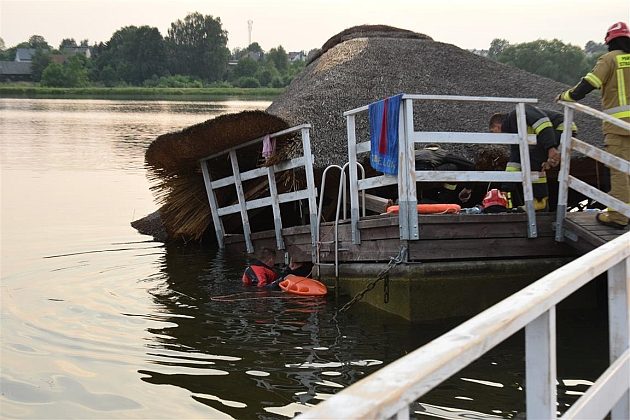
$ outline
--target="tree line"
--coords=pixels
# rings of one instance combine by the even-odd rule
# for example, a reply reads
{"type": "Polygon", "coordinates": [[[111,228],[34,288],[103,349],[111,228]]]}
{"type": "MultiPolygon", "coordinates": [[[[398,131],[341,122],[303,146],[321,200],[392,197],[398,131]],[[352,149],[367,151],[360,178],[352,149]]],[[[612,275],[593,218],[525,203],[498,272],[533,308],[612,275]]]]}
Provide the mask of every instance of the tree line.
{"type": "Polygon", "coordinates": [[[287,52],[281,45],[266,52],[256,42],[245,48],[231,51],[227,48],[228,34],[223,28],[220,18],[194,12],[182,19],[172,22],[164,38],[157,28],[148,26],[129,26],[116,30],[108,42],[100,42],[90,47],[90,59],[82,54],[74,54],[61,60],[56,59],[69,49],[88,46],[87,39],[78,43],[72,38],[64,39],[58,49],[54,49],[39,35],[32,35],[28,41],[8,49],[4,49],[4,42],[0,43],[0,60],[14,60],[17,48],[31,48],[35,50],[32,60],[32,79],[44,86],[65,87],[104,86],[189,87],[231,87],[285,87],[305,65],[304,61],[291,62],[287,52]]]}
{"type": "Polygon", "coordinates": [[[505,64],[567,84],[574,85],[589,71],[593,68],[598,58],[608,50],[606,44],[589,41],[583,49],[574,45],[566,44],[556,39],[550,41],[546,40],[538,40],[530,42],[511,44],[506,40],[497,38],[492,41],[489,50],[480,52],[487,57],[505,64]]]}
{"type": "MultiPolygon", "coordinates": [[[[90,47],[91,59],[77,53],[60,62],[54,57],[69,47],[88,47],[88,40],[77,42],[72,38],[62,40],[58,50],[53,49],[40,35],[33,35],[29,40],[9,49],[4,48],[4,42],[0,38],[0,60],[14,60],[16,48],[32,48],[36,51],[32,61],[32,79],[44,86],[79,87],[91,85],[111,87],[118,86],[173,87],[285,87],[304,67],[305,61],[289,61],[288,54],[281,45],[266,52],[255,42],[245,48],[231,51],[227,48],[228,34],[223,28],[220,18],[195,12],[171,24],[164,38],[156,27],[142,26],[128,26],[117,30],[108,42],[101,42],[90,47]]],[[[488,50],[472,51],[494,60],[567,84],[574,84],[593,67],[598,57],[607,51],[605,44],[590,41],[582,48],[553,39],[511,44],[506,40],[497,38],[492,41],[488,50]]]]}

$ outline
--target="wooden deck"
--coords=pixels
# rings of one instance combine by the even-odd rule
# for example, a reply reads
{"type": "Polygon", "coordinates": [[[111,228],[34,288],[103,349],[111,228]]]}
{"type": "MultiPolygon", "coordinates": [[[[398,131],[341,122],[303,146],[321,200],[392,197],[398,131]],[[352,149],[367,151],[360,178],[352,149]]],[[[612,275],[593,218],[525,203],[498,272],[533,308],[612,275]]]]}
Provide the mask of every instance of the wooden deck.
{"type": "MultiPolygon", "coordinates": [[[[408,248],[407,262],[453,261],[526,258],[568,257],[577,255],[571,242],[559,243],[555,241],[553,225],[555,221],[555,213],[537,213],[538,238],[529,239],[527,233],[527,215],[523,213],[513,214],[482,214],[420,215],[419,220],[420,240],[401,241],[397,215],[380,215],[364,218],[359,223],[361,245],[352,244],[350,220],[340,222],[338,229],[340,263],[361,262],[385,262],[398,255],[401,245],[408,248]]],[[[282,235],[288,252],[297,260],[311,261],[311,232],[308,225],[282,229],[282,235]]],[[[334,263],[334,223],[321,224],[319,253],[321,263],[334,263]]],[[[255,249],[266,247],[275,247],[274,231],[251,233],[255,249]]],[[[243,235],[228,235],[225,239],[226,247],[241,251],[245,249],[243,235]]]]}
{"type": "Polygon", "coordinates": [[[577,212],[567,213],[565,224],[565,243],[576,249],[581,254],[588,252],[616,238],[629,231],[628,227],[623,230],[605,226],[596,221],[594,213],[577,212]]]}

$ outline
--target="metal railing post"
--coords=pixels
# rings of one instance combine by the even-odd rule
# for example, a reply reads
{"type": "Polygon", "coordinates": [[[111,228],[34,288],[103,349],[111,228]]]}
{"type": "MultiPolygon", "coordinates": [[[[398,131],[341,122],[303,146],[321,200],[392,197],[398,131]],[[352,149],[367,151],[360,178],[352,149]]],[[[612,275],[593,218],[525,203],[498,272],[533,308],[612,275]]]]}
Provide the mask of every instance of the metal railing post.
{"type": "Polygon", "coordinates": [[[528,219],[528,238],[537,238],[537,232],[536,219],[533,198],[533,189],[531,179],[531,167],[529,155],[529,147],[527,139],[527,126],[525,110],[525,104],[521,102],[517,104],[517,122],[519,142],[519,148],[521,164],[521,171],[525,210],[526,210],[528,219]]]}
{"type": "MultiPolygon", "coordinates": [[[[630,258],[626,258],[608,270],[609,327],[609,337],[610,359],[611,363],[618,359],[623,353],[630,349],[630,258]]],[[[611,419],[616,420],[627,419],[630,414],[630,390],[627,388],[624,394],[611,411],[611,419]]],[[[630,379],[630,372],[627,372],[626,377],[630,379]]]]}
{"type": "Polygon", "coordinates": [[[313,159],[310,141],[310,128],[301,128],[301,134],[304,154],[307,188],[309,192],[308,196],[309,210],[309,218],[311,234],[311,262],[316,263],[317,247],[317,240],[318,234],[317,229],[318,219],[317,217],[318,209],[316,197],[317,193],[317,189],[315,185],[313,170],[313,159]]]}
{"type": "Polygon", "coordinates": [[[559,242],[564,241],[564,220],[566,216],[568,197],[569,180],[572,145],[572,139],[573,109],[564,106],[564,129],[560,146],[561,160],[558,177],[558,198],[556,214],[556,223],[555,240],[559,242]]]}
{"type": "Polygon", "coordinates": [[[399,216],[400,240],[415,240],[419,239],[418,228],[417,197],[416,184],[414,143],[411,138],[413,131],[413,103],[411,99],[405,99],[400,103],[401,111],[399,115],[399,165],[398,169],[399,201],[399,216]]]}
{"type": "Polygon", "coordinates": [[[526,414],[528,419],[555,419],[557,407],[556,372],[556,332],[555,305],[526,326],[525,330],[526,348],[526,414]]]}
{"type": "Polygon", "coordinates": [[[358,228],[359,214],[358,187],[358,180],[356,164],[357,160],[356,144],[355,115],[347,115],[348,156],[349,162],[349,170],[350,178],[349,182],[350,188],[351,216],[352,244],[360,244],[360,233],[358,228]]]}
{"type": "Polygon", "coordinates": [[[247,211],[247,205],[243,188],[237,156],[235,149],[230,149],[229,154],[233,172],[234,179],[234,183],[236,190],[240,208],[240,212],[243,226],[243,232],[246,245],[247,253],[253,253],[254,249],[251,237],[251,231],[247,211]]]}
{"type": "Polygon", "coordinates": [[[217,199],[211,184],[212,180],[209,173],[207,161],[202,159],[200,163],[208,200],[210,207],[218,245],[220,249],[225,249],[224,240],[224,232],[225,232],[222,220],[218,214],[218,206],[217,199]]]}

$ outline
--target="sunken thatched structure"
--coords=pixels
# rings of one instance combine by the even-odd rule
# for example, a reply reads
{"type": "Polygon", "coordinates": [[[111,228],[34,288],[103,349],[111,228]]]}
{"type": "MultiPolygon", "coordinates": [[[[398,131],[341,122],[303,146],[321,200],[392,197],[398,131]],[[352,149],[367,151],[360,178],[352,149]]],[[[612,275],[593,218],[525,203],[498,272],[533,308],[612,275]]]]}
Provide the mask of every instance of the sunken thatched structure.
{"type": "MultiPolygon", "coordinates": [[[[540,107],[561,111],[554,99],[557,94],[566,89],[567,85],[496,62],[449,44],[438,42],[425,35],[381,25],[351,27],[330,38],[302,72],[297,76],[283,94],[274,101],[266,111],[280,117],[291,125],[308,122],[313,125],[312,144],[316,167],[323,168],[331,164],[344,164],[347,160],[347,136],[344,112],[399,93],[437,95],[538,98],[540,107]]],[[[489,117],[495,112],[510,111],[514,106],[473,102],[414,102],[414,120],[416,130],[441,131],[487,131],[489,117]]],[[[600,124],[596,119],[578,117],[579,137],[591,143],[599,144],[603,141],[600,124]]],[[[367,112],[357,117],[357,136],[364,141],[369,139],[367,112]]],[[[450,145],[446,147],[471,160],[475,159],[476,145],[450,145]]],[[[589,106],[599,108],[598,98],[594,95],[583,102],[589,106]]]]}
{"type": "MultiPolygon", "coordinates": [[[[285,91],[270,106],[266,112],[246,112],[221,116],[178,132],[160,135],[150,146],[145,155],[150,175],[155,182],[153,188],[161,205],[159,214],[134,222],[139,230],[157,237],[199,239],[210,230],[211,217],[198,159],[287,127],[309,122],[313,127],[311,138],[317,181],[324,168],[331,164],[344,164],[347,160],[346,122],[344,112],[399,93],[467,96],[539,98],[541,108],[562,110],[553,100],[567,85],[514,68],[477,55],[449,44],[438,42],[423,34],[382,25],[352,27],[330,38],[285,91]],[[166,234],[158,236],[159,222],[166,228],[166,234]]],[[[415,130],[446,131],[486,131],[489,118],[494,112],[509,111],[514,106],[473,102],[414,102],[415,130]]],[[[578,115],[579,137],[593,144],[601,145],[603,140],[599,121],[578,115]]],[[[446,145],[448,150],[468,159],[482,162],[488,159],[488,150],[475,145],[446,145]]],[[[229,161],[212,162],[211,168],[213,179],[230,174],[229,161]]],[[[367,112],[357,119],[357,136],[364,141],[369,139],[367,112]]],[[[243,151],[247,167],[261,165],[258,148],[243,151]]],[[[288,141],[280,145],[279,155],[293,157],[291,151],[300,148],[288,141]]],[[[235,203],[234,193],[227,192],[220,196],[223,205],[235,203]]],[[[598,99],[593,95],[583,102],[598,109],[598,99]]],[[[260,192],[260,186],[249,185],[249,195],[260,192]]],[[[498,151],[491,150],[491,158],[498,151]]]]}
{"type": "MultiPolygon", "coordinates": [[[[211,225],[211,215],[199,161],[201,159],[268,134],[280,131],[288,127],[285,121],[278,117],[262,111],[244,111],[239,113],[222,115],[179,131],[160,135],[152,142],[146,152],[145,158],[154,193],[158,202],[161,206],[158,214],[152,214],[131,224],[142,232],[163,240],[164,238],[190,240],[200,240],[211,225]]],[[[260,146],[245,147],[238,152],[239,162],[244,171],[260,165],[260,146]]],[[[214,159],[209,166],[210,174],[214,180],[231,174],[231,166],[228,159],[214,159]]],[[[221,206],[236,202],[235,191],[227,191],[218,197],[221,206]]]]}

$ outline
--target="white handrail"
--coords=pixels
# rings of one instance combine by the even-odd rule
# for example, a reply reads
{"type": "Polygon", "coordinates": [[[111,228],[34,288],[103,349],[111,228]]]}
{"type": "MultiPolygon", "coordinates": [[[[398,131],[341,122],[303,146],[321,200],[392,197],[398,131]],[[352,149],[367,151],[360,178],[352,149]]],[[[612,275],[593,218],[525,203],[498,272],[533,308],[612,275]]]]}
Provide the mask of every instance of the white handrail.
{"type": "MultiPolygon", "coordinates": [[[[609,291],[611,351],[611,363],[615,368],[610,377],[603,374],[593,387],[603,383],[621,383],[623,387],[611,394],[599,394],[597,402],[605,405],[599,409],[605,413],[613,409],[613,419],[620,419],[630,411],[628,399],[630,371],[627,355],[630,344],[630,313],[629,309],[630,273],[630,233],[625,234],[558,269],[438,338],[343,390],[300,415],[297,419],[321,419],[354,418],[386,419],[397,414],[401,418],[408,418],[409,405],[426,393],[515,333],[526,327],[526,341],[531,342],[543,342],[542,350],[550,359],[541,368],[540,354],[529,355],[538,349],[527,346],[527,364],[547,373],[541,377],[527,377],[526,394],[539,396],[541,381],[546,381],[549,394],[536,400],[528,398],[528,418],[536,418],[535,413],[547,413],[544,418],[555,418],[556,408],[555,381],[555,338],[549,337],[549,332],[555,330],[555,305],[603,272],[609,272],[609,291]]],[[[589,405],[589,401],[579,401],[575,404],[589,405]]]]}
{"type": "MultiPolygon", "coordinates": [[[[410,94],[403,94],[402,99],[423,100],[461,101],[468,102],[485,102],[520,103],[536,103],[539,101],[534,98],[520,98],[498,97],[482,97],[468,96],[446,95],[432,95],[410,94]]],[[[360,112],[368,110],[369,105],[367,105],[344,112],[342,116],[346,116],[356,114],[360,112]]]]}
{"type": "MultiPolygon", "coordinates": [[[[559,188],[556,215],[556,229],[555,240],[559,242],[564,241],[565,232],[564,223],[566,217],[568,198],[568,190],[571,188],[600,203],[612,208],[630,218],[630,205],[621,201],[598,189],[570,175],[570,165],[572,151],[577,151],[595,160],[630,175],[630,163],[612,154],[572,137],[570,131],[564,131],[560,148],[561,156],[561,162],[558,177],[559,188]]],[[[569,127],[573,122],[575,110],[592,116],[630,131],[630,124],[622,120],[584,105],[571,102],[559,101],[564,107],[564,127],[569,127]]]]}
{"type": "Polygon", "coordinates": [[[249,220],[247,210],[268,206],[272,206],[277,249],[284,249],[285,245],[282,236],[282,218],[279,204],[307,199],[309,204],[309,217],[312,241],[312,262],[315,262],[316,242],[317,203],[316,198],[317,190],[315,186],[313,174],[313,162],[310,145],[310,124],[300,124],[268,135],[272,138],[296,132],[301,132],[303,156],[266,167],[257,168],[244,172],[240,172],[236,150],[262,142],[266,136],[257,138],[215,154],[199,159],[218,245],[223,250],[225,231],[221,217],[240,212],[242,221],[244,237],[248,254],[254,252],[249,220]],[[298,167],[305,167],[307,185],[305,189],[286,193],[278,194],[275,173],[298,167]],[[270,196],[252,200],[246,200],[243,185],[243,181],[266,177],[270,196]],[[226,154],[229,155],[232,168],[232,175],[216,180],[212,180],[208,166],[209,160],[226,154]],[[220,207],[214,190],[233,185],[235,186],[239,204],[220,207]]]}
{"type": "Polygon", "coordinates": [[[356,126],[356,114],[368,110],[369,105],[353,109],[344,113],[347,121],[348,159],[350,167],[351,221],[352,243],[360,245],[358,192],[363,190],[397,183],[398,187],[400,240],[419,240],[419,230],[417,203],[416,182],[425,180],[425,172],[415,170],[414,152],[416,143],[434,142],[439,143],[510,144],[518,145],[522,168],[520,172],[497,174],[479,171],[462,171],[456,174],[446,171],[435,171],[431,173],[431,181],[447,182],[451,179],[464,179],[471,182],[504,181],[520,182],[523,186],[524,202],[528,220],[528,237],[533,238],[537,237],[537,230],[534,206],[532,180],[538,179],[538,173],[531,173],[528,144],[535,144],[535,136],[528,134],[525,112],[525,104],[537,103],[537,99],[528,98],[481,97],[465,96],[403,94],[400,107],[398,132],[399,138],[398,176],[377,176],[362,181],[358,180],[355,164],[357,160],[357,154],[370,151],[370,141],[357,143],[356,126]],[[451,132],[419,132],[414,130],[413,100],[427,100],[512,103],[516,105],[518,132],[514,134],[451,132]]]}

